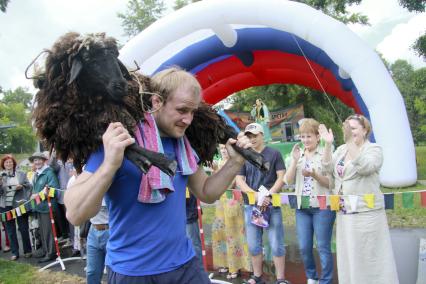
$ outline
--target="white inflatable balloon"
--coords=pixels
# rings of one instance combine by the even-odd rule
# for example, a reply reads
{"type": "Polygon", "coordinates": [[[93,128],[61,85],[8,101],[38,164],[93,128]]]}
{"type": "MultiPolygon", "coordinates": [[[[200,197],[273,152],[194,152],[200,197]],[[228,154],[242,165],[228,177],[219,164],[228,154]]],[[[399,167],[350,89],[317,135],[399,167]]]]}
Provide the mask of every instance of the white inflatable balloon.
{"type": "Polygon", "coordinates": [[[127,43],[121,51],[121,58],[126,65],[132,66],[133,61],[137,61],[145,73],[150,74],[170,58],[186,48],[215,34],[222,42],[225,47],[231,47],[237,43],[238,36],[235,30],[240,27],[268,27],[294,34],[324,51],[339,68],[339,73],[351,78],[369,112],[376,141],[383,147],[384,163],[380,174],[381,182],[384,186],[393,187],[409,186],[416,182],[417,176],[414,145],[403,100],[400,93],[377,54],[370,48],[355,34],[342,23],[304,4],[290,1],[276,0],[206,0],[189,5],[156,22],[127,43]]]}

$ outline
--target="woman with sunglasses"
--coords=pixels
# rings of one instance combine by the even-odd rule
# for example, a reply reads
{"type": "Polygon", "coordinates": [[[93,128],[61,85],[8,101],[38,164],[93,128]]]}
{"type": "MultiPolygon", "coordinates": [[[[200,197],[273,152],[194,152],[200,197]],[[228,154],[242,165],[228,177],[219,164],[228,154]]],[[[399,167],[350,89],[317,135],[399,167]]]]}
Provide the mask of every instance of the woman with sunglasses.
{"type": "Polygon", "coordinates": [[[343,124],[344,144],[337,148],[335,152],[331,154],[331,146],[334,140],[332,131],[326,129],[325,125],[320,125],[319,130],[321,137],[325,142],[323,165],[326,170],[334,175],[334,194],[340,195],[340,204],[336,222],[336,235],[337,263],[339,283],[351,284],[360,283],[391,284],[399,283],[396,268],[384,204],[384,197],[380,190],[379,172],[383,162],[383,154],[380,146],[369,141],[368,137],[371,131],[371,124],[364,116],[356,114],[348,117],[343,124]]]}
{"type": "MultiPolygon", "coordinates": [[[[12,155],[5,155],[0,161],[1,172],[0,173],[0,212],[7,212],[17,207],[28,200],[31,194],[31,186],[25,173],[16,170],[17,163],[15,159],[12,155]]],[[[29,234],[28,214],[23,214],[16,218],[21,235],[23,246],[24,255],[26,258],[31,257],[31,246],[29,234]]],[[[17,236],[15,219],[6,221],[6,230],[10,240],[12,253],[10,260],[17,260],[19,257],[19,245],[17,236]]]]}

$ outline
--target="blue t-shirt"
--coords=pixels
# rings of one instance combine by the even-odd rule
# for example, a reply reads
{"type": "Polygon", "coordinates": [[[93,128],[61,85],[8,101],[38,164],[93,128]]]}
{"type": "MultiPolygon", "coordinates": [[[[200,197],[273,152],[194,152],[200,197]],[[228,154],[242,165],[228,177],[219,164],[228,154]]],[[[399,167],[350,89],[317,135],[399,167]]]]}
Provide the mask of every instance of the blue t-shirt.
{"type": "MultiPolygon", "coordinates": [[[[270,163],[270,168],[268,172],[263,172],[249,162],[247,160],[244,165],[241,169],[238,175],[245,176],[245,181],[249,187],[258,192],[259,187],[262,185],[269,189],[274,185],[277,179],[277,171],[285,170],[285,165],[281,154],[278,150],[269,147],[265,147],[261,153],[264,159],[270,163]]],[[[243,195],[244,203],[249,204],[247,195],[244,193],[243,195]]]]}
{"type": "MultiPolygon", "coordinates": [[[[135,276],[152,275],[172,271],[183,265],[195,256],[191,242],[186,235],[185,193],[188,176],[182,176],[179,172],[174,176],[173,181],[175,192],[169,194],[163,202],[154,204],[142,203],[137,200],[142,174],[139,168],[125,158],[123,163],[115,175],[105,197],[109,212],[110,236],[107,247],[106,265],[110,267],[113,271],[124,275],[135,276]]],[[[94,173],[102,163],[104,156],[103,148],[91,155],[84,170],[94,173]]],[[[174,144],[177,140],[170,138],[162,138],[163,145],[165,154],[170,158],[175,160],[174,144]]]]}

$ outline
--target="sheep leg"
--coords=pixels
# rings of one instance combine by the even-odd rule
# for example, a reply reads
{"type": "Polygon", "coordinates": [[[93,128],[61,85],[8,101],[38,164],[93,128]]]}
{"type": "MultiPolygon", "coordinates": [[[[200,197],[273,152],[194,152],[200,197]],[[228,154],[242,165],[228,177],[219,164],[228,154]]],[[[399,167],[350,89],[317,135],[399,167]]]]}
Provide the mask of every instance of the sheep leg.
{"type": "Polygon", "coordinates": [[[149,168],[153,165],[157,167],[162,171],[168,175],[172,177],[175,173],[177,168],[177,162],[173,160],[168,159],[164,154],[148,150],[139,146],[134,143],[126,148],[125,153],[126,157],[135,164],[145,173],[149,170],[149,168]]]}

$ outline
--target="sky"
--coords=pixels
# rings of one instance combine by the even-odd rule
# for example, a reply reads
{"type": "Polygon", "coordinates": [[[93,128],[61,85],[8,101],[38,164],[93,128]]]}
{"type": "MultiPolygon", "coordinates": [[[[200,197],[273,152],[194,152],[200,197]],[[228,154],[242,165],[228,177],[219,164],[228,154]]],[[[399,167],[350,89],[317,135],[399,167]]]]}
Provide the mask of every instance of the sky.
{"type": "MultiPolygon", "coordinates": [[[[24,71],[34,58],[45,48],[50,48],[58,37],[69,31],[75,31],[80,33],[103,32],[118,39],[122,45],[128,40],[121,25],[121,20],[117,17],[117,13],[126,11],[127,1],[121,0],[16,0],[10,0],[6,13],[0,12],[0,86],[5,90],[13,90],[20,86],[29,88],[30,92],[35,92],[31,81],[25,78],[24,71]]],[[[360,12],[368,16],[371,26],[350,25],[350,28],[369,44],[373,48],[377,49],[390,64],[398,59],[405,59],[416,68],[426,67],[426,62],[416,56],[409,47],[414,41],[426,28],[426,13],[410,13],[398,5],[398,0],[363,0],[359,6],[350,7],[351,11],[360,12]]],[[[169,7],[173,4],[174,0],[165,0],[169,7]]],[[[167,13],[171,13],[169,8],[167,13]]]]}

